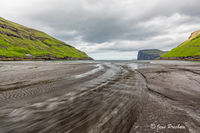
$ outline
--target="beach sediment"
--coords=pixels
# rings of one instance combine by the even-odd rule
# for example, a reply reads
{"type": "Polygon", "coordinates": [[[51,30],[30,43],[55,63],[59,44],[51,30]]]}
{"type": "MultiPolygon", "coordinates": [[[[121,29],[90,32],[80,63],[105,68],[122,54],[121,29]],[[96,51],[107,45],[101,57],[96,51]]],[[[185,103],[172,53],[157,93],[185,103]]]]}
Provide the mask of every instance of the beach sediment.
{"type": "Polygon", "coordinates": [[[11,132],[44,132],[42,133],[66,132],[99,133],[97,132],[120,133],[151,132],[181,132],[179,133],[195,132],[199,130],[199,100],[200,71],[198,63],[182,64],[145,64],[145,68],[134,69],[131,63],[109,63],[87,62],[0,62],[0,69],[1,73],[0,78],[0,130],[2,133],[11,132]]]}
{"type": "Polygon", "coordinates": [[[182,133],[189,132],[197,133],[200,129],[200,103],[199,105],[200,97],[200,67],[200,63],[192,63],[178,64],[157,64],[151,65],[147,68],[137,70],[146,78],[149,96],[149,100],[135,125],[134,124],[133,132],[139,131],[140,132],[178,132],[182,133]]]}

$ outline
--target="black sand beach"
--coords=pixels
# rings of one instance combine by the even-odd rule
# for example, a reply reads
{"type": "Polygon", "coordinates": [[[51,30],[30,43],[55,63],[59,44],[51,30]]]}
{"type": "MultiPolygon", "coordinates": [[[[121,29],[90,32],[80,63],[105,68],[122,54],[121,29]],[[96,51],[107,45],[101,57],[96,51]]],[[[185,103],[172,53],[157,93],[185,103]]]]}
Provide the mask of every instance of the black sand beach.
{"type": "Polygon", "coordinates": [[[49,62],[25,62],[0,62],[0,133],[79,133],[118,133],[169,132],[173,133],[175,132],[186,133],[190,132],[197,133],[200,131],[200,103],[199,105],[200,97],[200,63],[175,62],[165,63],[154,62],[150,63],[144,62],[137,63],[133,62],[68,62],[61,61],[49,62]]]}

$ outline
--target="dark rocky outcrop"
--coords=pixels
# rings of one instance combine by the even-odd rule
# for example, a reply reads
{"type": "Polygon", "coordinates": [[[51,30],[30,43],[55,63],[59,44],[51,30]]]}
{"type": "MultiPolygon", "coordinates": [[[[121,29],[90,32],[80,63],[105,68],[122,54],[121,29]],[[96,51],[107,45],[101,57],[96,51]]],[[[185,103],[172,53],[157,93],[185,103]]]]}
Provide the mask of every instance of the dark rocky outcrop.
{"type": "Polygon", "coordinates": [[[144,50],[139,50],[137,58],[137,60],[153,60],[160,57],[162,54],[166,53],[166,51],[162,51],[157,49],[146,49],[144,50]]]}

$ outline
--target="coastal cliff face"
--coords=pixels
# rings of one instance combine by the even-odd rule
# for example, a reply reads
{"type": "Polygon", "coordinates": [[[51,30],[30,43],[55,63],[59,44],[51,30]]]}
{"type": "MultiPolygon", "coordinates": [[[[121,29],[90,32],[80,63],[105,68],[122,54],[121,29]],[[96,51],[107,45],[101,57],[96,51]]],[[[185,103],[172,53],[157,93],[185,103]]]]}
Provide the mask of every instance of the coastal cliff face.
{"type": "Polygon", "coordinates": [[[160,59],[164,59],[165,61],[165,59],[174,60],[198,60],[199,62],[200,58],[200,30],[193,32],[188,39],[189,40],[187,40],[178,46],[167,53],[163,55],[162,55],[160,59]]]}
{"type": "Polygon", "coordinates": [[[57,60],[61,59],[66,60],[89,60],[93,59],[91,58],[85,53],[69,45],[50,36],[43,32],[23,26],[10,21],[4,19],[0,17],[0,60],[57,60]]]}
{"type": "Polygon", "coordinates": [[[156,49],[148,49],[144,50],[140,50],[138,53],[137,60],[153,60],[160,57],[162,54],[166,53],[166,52],[156,49]]]}
{"type": "Polygon", "coordinates": [[[190,40],[194,38],[195,37],[200,34],[200,30],[198,30],[192,33],[191,34],[189,38],[188,39],[190,40]]]}

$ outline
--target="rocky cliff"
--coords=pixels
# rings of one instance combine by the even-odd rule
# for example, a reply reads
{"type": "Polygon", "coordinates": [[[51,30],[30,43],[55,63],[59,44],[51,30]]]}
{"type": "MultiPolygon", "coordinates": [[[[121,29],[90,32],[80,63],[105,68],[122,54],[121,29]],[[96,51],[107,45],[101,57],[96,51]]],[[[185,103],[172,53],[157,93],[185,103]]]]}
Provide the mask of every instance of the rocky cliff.
{"type": "Polygon", "coordinates": [[[160,56],[165,53],[167,52],[156,49],[147,49],[145,50],[140,50],[138,53],[137,60],[153,60],[160,57],[160,56]]]}

